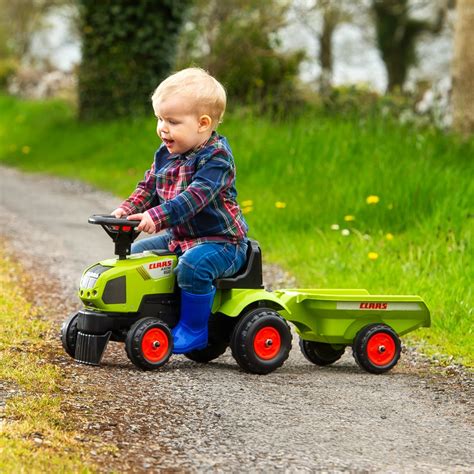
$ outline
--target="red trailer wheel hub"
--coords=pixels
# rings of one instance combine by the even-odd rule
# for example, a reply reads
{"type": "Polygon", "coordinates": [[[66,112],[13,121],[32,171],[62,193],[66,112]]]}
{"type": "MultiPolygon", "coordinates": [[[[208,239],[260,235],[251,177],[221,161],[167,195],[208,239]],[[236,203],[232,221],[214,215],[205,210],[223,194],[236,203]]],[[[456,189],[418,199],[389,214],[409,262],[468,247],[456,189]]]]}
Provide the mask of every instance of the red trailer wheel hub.
{"type": "Polygon", "coordinates": [[[156,363],[161,361],[166,355],[168,351],[169,346],[169,342],[166,332],[159,328],[152,328],[146,332],[142,338],[141,347],[143,355],[149,362],[156,363]]]}
{"type": "Polygon", "coordinates": [[[388,364],[392,361],[396,354],[396,347],[395,342],[391,336],[385,333],[379,332],[370,337],[367,343],[367,356],[371,363],[378,366],[384,366],[388,364]]]}
{"type": "Polygon", "coordinates": [[[258,357],[262,359],[267,360],[274,358],[279,352],[281,347],[281,337],[279,331],[275,328],[271,326],[267,326],[262,328],[256,333],[253,344],[255,353],[258,357]]]}

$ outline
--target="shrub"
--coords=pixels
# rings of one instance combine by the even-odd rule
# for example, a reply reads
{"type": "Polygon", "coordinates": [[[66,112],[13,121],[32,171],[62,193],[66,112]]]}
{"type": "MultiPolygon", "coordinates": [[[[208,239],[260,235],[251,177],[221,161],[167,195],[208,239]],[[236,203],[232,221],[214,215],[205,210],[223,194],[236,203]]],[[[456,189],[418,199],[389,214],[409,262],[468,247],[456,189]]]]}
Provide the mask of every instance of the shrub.
{"type": "Polygon", "coordinates": [[[107,118],[143,113],[149,110],[149,99],[155,87],[170,72],[174,59],[178,35],[189,0],[138,0],[134,2],[127,0],[105,0],[98,2],[94,0],[81,0],[81,28],[83,43],[83,58],[79,73],[79,116],[84,119],[107,118]]]}
{"type": "Polygon", "coordinates": [[[13,77],[17,70],[18,65],[16,61],[11,58],[0,58],[0,89],[6,89],[10,79],[13,77]]]}

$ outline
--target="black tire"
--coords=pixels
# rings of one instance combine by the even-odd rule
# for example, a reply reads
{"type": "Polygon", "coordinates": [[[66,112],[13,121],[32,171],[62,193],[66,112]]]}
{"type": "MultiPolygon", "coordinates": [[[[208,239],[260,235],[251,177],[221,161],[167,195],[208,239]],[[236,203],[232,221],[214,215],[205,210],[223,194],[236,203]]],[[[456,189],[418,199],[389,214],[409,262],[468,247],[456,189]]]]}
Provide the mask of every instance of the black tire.
{"type": "Polygon", "coordinates": [[[396,365],[400,357],[401,351],[401,345],[400,340],[396,332],[389,326],[382,324],[374,324],[365,327],[359,331],[354,340],[353,347],[353,355],[356,362],[361,368],[371,373],[380,374],[388,371],[396,365]]]}
{"type": "Polygon", "coordinates": [[[304,340],[300,338],[299,343],[301,351],[305,358],[309,361],[319,366],[326,366],[335,362],[341,358],[345,351],[345,347],[335,350],[331,344],[312,341],[304,340]]]}
{"type": "Polygon", "coordinates": [[[257,374],[267,374],[282,366],[288,357],[291,347],[292,336],[288,324],[276,311],[266,308],[259,308],[251,311],[243,316],[236,326],[232,337],[231,344],[232,354],[235,360],[244,371],[257,374]]]}
{"type": "Polygon", "coordinates": [[[173,339],[169,327],[163,322],[155,318],[149,317],[140,319],[132,325],[127,334],[125,342],[125,349],[128,357],[133,364],[143,370],[153,370],[157,369],[165,364],[171,356],[173,348],[173,339]]]}
{"type": "Polygon", "coordinates": [[[229,344],[230,337],[234,326],[235,318],[231,318],[225,315],[217,313],[218,314],[211,314],[209,321],[209,327],[208,346],[201,350],[194,350],[184,354],[190,360],[201,363],[207,363],[217,358],[225,352],[229,344]]]}
{"type": "Polygon", "coordinates": [[[64,321],[61,327],[61,339],[62,345],[67,354],[73,358],[75,357],[75,353],[77,337],[77,323],[78,313],[73,313],[64,321]]]}

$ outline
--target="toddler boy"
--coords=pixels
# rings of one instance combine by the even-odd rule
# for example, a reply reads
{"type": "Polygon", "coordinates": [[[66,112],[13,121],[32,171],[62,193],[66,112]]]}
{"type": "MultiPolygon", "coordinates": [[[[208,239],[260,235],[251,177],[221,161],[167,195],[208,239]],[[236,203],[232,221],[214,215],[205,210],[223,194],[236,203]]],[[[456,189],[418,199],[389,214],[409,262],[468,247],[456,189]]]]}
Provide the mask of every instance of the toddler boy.
{"type": "Polygon", "coordinates": [[[168,249],[178,254],[179,258],[176,270],[177,282],[181,290],[181,308],[179,324],[172,330],[174,341],[174,353],[184,353],[206,347],[208,340],[208,320],[215,292],[213,285],[215,279],[232,275],[242,267],[246,260],[247,240],[246,236],[248,228],[236,199],[234,160],[227,139],[216,132],[216,128],[222,119],[226,105],[226,94],[222,85],[204,70],[197,68],[188,68],[171,75],[159,85],[152,96],[153,109],[157,118],[157,133],[163,142],[155,154],[154,161],[135,191],[112,214],[118,218],[126,216],[132,220],[141,220],[137,229],[150,234],[164,230],[166,232],[134,243],[131,250],[135,254],[145,250],[168,249]]]}

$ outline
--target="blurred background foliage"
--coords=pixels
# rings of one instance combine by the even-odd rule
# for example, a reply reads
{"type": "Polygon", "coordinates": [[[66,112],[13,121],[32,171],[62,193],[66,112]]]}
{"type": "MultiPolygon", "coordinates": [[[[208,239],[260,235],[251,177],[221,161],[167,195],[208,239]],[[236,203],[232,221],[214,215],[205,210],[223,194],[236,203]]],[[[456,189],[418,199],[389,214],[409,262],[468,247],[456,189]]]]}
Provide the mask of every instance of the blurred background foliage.
{"type": "Polygon", "coordinates": [[[417,63],[416,42],[420,35],[426,32],[435,35],[441,31],[444,23],[448,4],[438,3],[437,7],[436,18],[434,22],[425,19],[421,19],[410,16],[413,5],[407,0],[373,0],[373,9],[376,31],[376,41],[387,70],[388,80],[387,91],[402,90],[407,77],[408,69],[417,63]]]}
{"type": "MultiPolygon", "coordinates": [[[[297,113],[309,106],[326,107],[333,112],[339,109],[346,113],[348,107],[392,111],[405,121],[423,115],[422,123],[431,122],[446,129],[452,125],[463,133],[470,134],[474,126],[473,113],[466,110],[468,88],[461,79],[439,86],[435,80],[409,81],[410,73],[417,68],[420,58],[419,44],[444,33],[458,44],[470,41],[468,28],[455,30],[454,26],[468,21],[472,3],[467,0],[450,0],[166,0],[115,1],[62,0],[0,0],[0,87],[21,96],[44,96],[64,95],[76,102],[79,118],[100,119],[145,113],[150,93],[161,79],[173,70],[192,65],[203,67],[219,78],[228,89],[230,101],[258,112],[297,113]],[[334,83],[335,53],[335,33],[348,26],[355,27],[377,52],[384,65],[387,80],[385,93],[356,80],[344,85],[334,83]],[[81,57],[74,68],[58,72],[48,58],[38,54],[34,39],[52,29],[59,16],[68,29],[67,41],[81,45],[81,57]],[[309,57],[308,46],[287,47],[303,31],[314,41],[315,57],[309,57]],[[319,72],[309,80],[303,77],[302,70],[310,63],[319,72]],[[458,110],[452,110],[451,94],[460,98],[453,101],[458,110]]],[[[461,61],[467,70],[453,65],[453,76],[471,77],[469,61],[461,61]]]]}
{"type": "Polygon", "coordinates": [[[298,81],[299,66],[304,56],[304,51],[284,52],[280,49],[281,43],[277,33],[285,24],[289,3],[276,1],[246,0],[195,0],[189,12],[187,26],[182,34],[176,68],[179,69],[193,64],[202,67],[217,77],[225,85],[229,97],[234,103],[251,104],[258,110],[262,108],[284,110],[293,109],[299,104],[298,81]]]}

